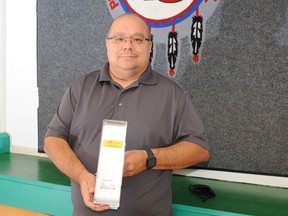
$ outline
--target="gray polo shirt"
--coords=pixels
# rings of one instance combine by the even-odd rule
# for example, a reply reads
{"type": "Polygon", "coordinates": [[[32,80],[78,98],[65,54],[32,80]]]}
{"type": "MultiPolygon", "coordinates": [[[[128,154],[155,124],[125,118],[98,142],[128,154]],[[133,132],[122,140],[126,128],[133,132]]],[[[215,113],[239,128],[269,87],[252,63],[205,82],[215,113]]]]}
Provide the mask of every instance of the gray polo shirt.
{"type": "MultiPolygon", "coordinates": [[[[108,69],[108,62],[102,70],[93,72],[74,81],[67,90],[47,130],[46,136],[53,136],[65,139],[88,170],[92,173],[96,173],[102,124],[103,119],[123,120],[128,122],[126,145],[126,150],[131,150],[169,146],[183,140],[190,141],[208,149],[205,131],[201,121],[184,91],[174,82],[152,70],[150,64],[139,80],[124,89],[111,80],[108,69]]],[[[172,171],[167,170],[163,171],[147,170],[135,176],[123,178],[120,203],[120,208],[116,211],[112,210],[99,214],[105,216],[133,216],[137,215],[154,216],[166,216],[173,215],[171,187],[172,171]]],[[[74,209],[74,215],[98,215],[98,213],[90,211],[84,205],[79,187],[73,180],[71,184],[74,209]]]]}

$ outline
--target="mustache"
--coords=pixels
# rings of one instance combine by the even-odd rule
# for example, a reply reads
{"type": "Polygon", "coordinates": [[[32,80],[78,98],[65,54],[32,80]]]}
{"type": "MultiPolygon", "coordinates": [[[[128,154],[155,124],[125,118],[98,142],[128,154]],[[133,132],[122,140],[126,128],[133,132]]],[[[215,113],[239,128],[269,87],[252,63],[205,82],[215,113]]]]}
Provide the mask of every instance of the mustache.
{"type": "Polygon", "coordinates": [[[122,53],[117,56],[120,57],[124,57],[128,56],[132,57],[136,57],[139,56],[135,53],[131,51],[127,51],[127,52],[122,53]]]}

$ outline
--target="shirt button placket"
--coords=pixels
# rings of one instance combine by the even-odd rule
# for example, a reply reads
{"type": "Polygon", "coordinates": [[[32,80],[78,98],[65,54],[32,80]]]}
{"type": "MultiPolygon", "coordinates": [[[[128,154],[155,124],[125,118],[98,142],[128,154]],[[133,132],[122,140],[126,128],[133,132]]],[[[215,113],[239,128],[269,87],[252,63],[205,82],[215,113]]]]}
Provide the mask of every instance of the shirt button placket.
{"type": "Polygon", "coordinates": [[[121,91],[118,96],[115,106],[115,110],[114,117],[117,118],[121,118],[123,114],[123,112],[122,108],[123,104],[122,99],[124,91],[121,91]]]}

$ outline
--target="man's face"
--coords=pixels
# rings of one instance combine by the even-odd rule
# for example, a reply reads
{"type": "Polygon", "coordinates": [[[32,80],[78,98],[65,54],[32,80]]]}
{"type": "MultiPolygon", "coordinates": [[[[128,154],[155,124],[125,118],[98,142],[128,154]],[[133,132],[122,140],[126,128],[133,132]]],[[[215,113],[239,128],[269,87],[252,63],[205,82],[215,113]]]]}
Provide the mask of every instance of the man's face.
{"type": "Polygon", "coordinates": [[[147,40],[149,37],[149,32],[143,21],[136,17],[132,16],[125,16],[114,21],[110,29],[106,43],[108,60],[110,64],[110,69],[116,74],[118,70],[125,71],[129,71],[135,73],[143,72],[146,68],[149,62],[150,52],[152,44],[151,42],[147,40]]]}

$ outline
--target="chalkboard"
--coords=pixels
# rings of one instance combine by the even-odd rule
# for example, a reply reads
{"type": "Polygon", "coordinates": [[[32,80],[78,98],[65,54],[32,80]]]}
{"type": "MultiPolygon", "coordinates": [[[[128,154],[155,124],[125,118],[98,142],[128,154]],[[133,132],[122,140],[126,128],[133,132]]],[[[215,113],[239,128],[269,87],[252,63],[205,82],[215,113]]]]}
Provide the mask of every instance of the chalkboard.
{"type": "MultiPolygon", "coordinates": [[[[191,60],[190,36],[179,38],[179,49],[177,74],[172,78],[188,92],[195,107],[199,113],[207,130],[209,142],[211,149],[211,158],[209,162],[196,167],[208,169],[281,176],[288,176],[288,5],[288,1],[278,1],[222,0],[213,13],[205,23],[205,35],[201,50],[201,60],[196,63],[191,60]]],[[[37,0],[38,73],[39,102],[38,117],[39,152],[43,152],[43,138],[48,124],[55,112],[64,92],[72,80],[81,75],[102,67],[106,60],[105,38],[108,27],[113,18],[109,10],[109,1],[99,0],[81,1],[73,0],[51,1],[37,0]]],[[[160,73],[169,76],[166,55],[166,44],[156,43],[154,49],[153,68],[160,73]]]]}

